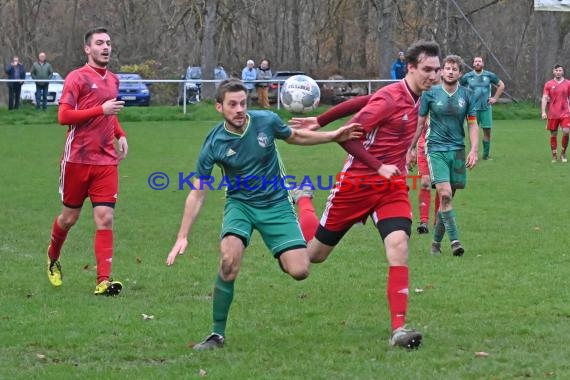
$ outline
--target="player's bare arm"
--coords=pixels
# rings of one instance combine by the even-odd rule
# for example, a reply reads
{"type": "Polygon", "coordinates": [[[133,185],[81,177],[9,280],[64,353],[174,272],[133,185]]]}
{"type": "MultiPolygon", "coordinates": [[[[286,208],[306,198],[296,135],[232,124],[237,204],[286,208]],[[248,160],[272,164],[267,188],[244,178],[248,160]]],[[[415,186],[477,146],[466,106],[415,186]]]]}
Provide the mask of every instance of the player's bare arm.
{"type": "Polygon", "coordinates": [[[306,129],[314,131],[322,127],[318,124],[317,117],[308,117],[302,118],[298,117],[294,117],[288,121],[289,125],[289,126],[294,129],[306,129]]]}
{"type": "Polygon", "coordinates": [[[543,95],[541,101],[541,118],[544,120],[548,119],[547,118],[546,108],[549,101],[549,96],[547,95],[543,95]]]}
{"type": "Polygon", "coordinates": [[[493,97],[489,98],[488,103],[491,105],[495,104],[502,94],[504,92],[505,86],[504,82],[501,80],[500,80],[495,93],[493,97]]]}
{"type": "Polygon", "coordinates": [[[426,116],[418,116],[418,121],[416,131],[413,137],[409,148],[406,155],[406,166],[415,165],[417,158],[417,144],[420,137],[422,133],[424,133],[425,128],[425,124],[426,116]]]}
{"type": "Polygon", "coordinates": [[[355,123],[351,123],[333,131],[319,132],[306,129],[293,129],[290,137],[286,141],[287,143],[299,145],[313,145],[331,142],[333,141],[338,142],[343,142],[360,138],[363,133],[360,127],[360,124],[355,123]]]}
{"type": "Polygon", "coordinates": [[[201,179],[197,178],[193,180],[193,189],[186,198],[184,211],[180,227],[175,244],[169,253],[167,257],[166,263],[168,266],[173,265],[178,255],[183,254],[188,244],[188,236],[192,226],[197,219],[206,198],[206,189],[201,183],[201,179]]]}
{"type": "Polygon", "coordinates": [[[470,151],[467,157],[466,162],[466,167],[470,169],[474,168],[478,161],[478,150],[479,132],[479,128],[476,116],[468,116],[467,118],[469,133],[470,147],[470,151]]]}

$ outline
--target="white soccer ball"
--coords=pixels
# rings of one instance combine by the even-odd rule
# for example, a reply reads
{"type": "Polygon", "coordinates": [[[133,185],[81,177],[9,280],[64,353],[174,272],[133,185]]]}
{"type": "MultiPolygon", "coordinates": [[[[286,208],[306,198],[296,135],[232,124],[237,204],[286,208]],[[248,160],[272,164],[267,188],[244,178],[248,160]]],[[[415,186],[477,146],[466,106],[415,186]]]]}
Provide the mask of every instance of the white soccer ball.
{"type": "Polygon", "coordinates": [[[281,102],[287,110],[293,113],[301,113],[313,110],[319,105],[320,97],[320,90],[318,84],[311,78],[305,75],[294,75],[287,79],[282,85],[280,95],[281,102]]]}

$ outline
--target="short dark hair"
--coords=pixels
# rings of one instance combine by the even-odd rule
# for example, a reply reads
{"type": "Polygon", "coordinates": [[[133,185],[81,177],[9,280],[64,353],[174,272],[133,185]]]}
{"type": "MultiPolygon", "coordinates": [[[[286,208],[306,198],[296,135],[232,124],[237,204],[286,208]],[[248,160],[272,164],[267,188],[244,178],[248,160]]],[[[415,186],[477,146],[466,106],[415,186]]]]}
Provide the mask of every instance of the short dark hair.
{"type": "Polygon", "coordinates": [[[463,72],[464,66],[464,62],[462,58],[460,56],[456,55],[447,55],[443,60],[443,66],[447,63],[457,64],[460,72],[463,72]]]}
{"type": "Polygon", "coordinates": [[[238,92],[242,91],[246,93],[248,92],[245,86],[242,81],[234,78],[229,78],[221,81],[216,91],[216,103],[223,103],[225,96],[226,92],[238,92]]]}
{"type": "Polygon", "coordinates": [[[564,67],[562,65],[558,64],[556,64],[553,69],[554,69],[562,68],[564,71],[564,67]]]}
{"type": "Polygon", "coordinates": [[[108,33],[107,29],[103,27],[96,27],[86,32],[84,36],[84,44],[86,45],[90,45],[91,39],[94,33],[95,34],[104,33],[108,33]]]}
{"type": "Polygon", "coordinates": [[[415,67],[416,67],[423,55],[429,57],[440,57],[440,48],[436,41],[432,41],[420,40],[411,45],[407,50],[405,56],[407,62],[415,67]]]}

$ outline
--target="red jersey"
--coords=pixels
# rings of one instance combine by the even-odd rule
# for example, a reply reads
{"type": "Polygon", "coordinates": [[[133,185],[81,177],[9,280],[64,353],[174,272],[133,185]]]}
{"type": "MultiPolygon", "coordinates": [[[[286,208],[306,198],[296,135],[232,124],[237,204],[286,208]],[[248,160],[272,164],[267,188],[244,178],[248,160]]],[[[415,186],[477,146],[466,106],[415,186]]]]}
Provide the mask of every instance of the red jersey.
{"type": "MultiPolygon", "coordinates": [[[[360,123],[367,133],[361,139],[364,147],[370,154],[378,159],[384,164],[396,165],[403,175],[407,174],[406,159],[406,153],[417,128],[418,114],[420,101],[413,96],[403,80],[396,83],[383,87],[374,94],[366,106],[351,119],[349,123],[360,123]]],[[[343,172],[349,171],[357,175],[376,176],[377,172],[349,155],[346,162],[343,172]]]]}
{"type": "Polygon", "coordinates": [[[570,81],[564,79],[561,83],[553,79],[545,83],[543,94],[549,97],[548,110],[548,119],[560,119],[570,117],[569,96],[570,98],[570,81]]]}
{"type": "MultiPolygon", "coordinates": [[[[119,160],[114,144],[116,115],[100,115],[78,124],[69,126],[62,161],[75,163],[97,165],[117,165],[119,160]]],[[[78,110],[93,108],[101,105],[106,101],[117,97],[119,80],[114,74],[107,70],[103,77],[87,64],[71,72],[65,79],[60,104],[67,104],[78,110]]]]}

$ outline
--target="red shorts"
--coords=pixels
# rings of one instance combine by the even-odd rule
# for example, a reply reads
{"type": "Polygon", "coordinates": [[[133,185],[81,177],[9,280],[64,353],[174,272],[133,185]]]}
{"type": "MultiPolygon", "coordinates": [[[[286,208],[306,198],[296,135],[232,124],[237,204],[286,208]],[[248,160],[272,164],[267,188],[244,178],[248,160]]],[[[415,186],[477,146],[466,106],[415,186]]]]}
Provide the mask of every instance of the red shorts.
{"type": "Polygon", "coordinates": [[[64,206],[71,208],[81,208],[85,199],[89,197],[93,205],[104,204],[113,207],[117,200],[118,188],[118,170],[116,165],[94,165],[73,163],[62,161],[61,166],[59,191],[61,195],[64,206]]]}
{"type": "Polygon", "coordinates": [[[383,190],[379,190],[371,186],[362,186],[358,189],[350,189],[345,191],[341,189],[336,188],[332,190],[328,198],[320,223],[325,228],[330,231],[344,231],[348,229],[356,223],[364,223],[370,215],[375,224],[380,220],[398,217],[402,217],[412,220],[412,212],[408,194],[407,185],[390,187],[390,186],[383,190]]]}
{"type": "Polygon", "coordinates": [[[557,131],[559,126],[562,128],[570,128],[570,117],[565,117],[567,118],[553,119],[548,119],[546,127],[547,130],[553,131],[557,131]]]}

